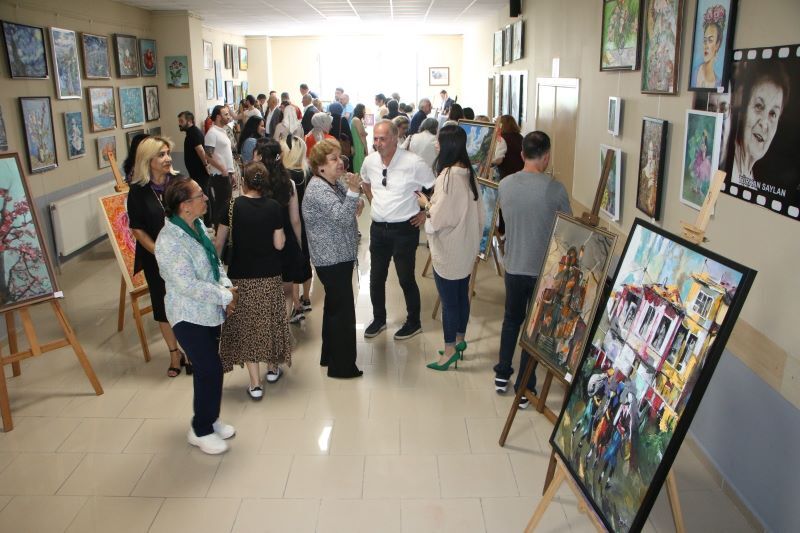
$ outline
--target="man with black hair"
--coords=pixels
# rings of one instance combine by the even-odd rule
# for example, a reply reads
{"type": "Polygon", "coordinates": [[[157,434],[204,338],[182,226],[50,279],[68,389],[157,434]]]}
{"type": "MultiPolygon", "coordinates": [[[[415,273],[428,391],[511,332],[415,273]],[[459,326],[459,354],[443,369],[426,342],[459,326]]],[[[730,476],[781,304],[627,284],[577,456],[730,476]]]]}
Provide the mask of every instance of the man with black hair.
{"type": "Polygon", "coordinates": [[[262,116],[265,116],[265,112],[267,97],[265,94],[261,93],[259,95],[258,93],[256,107],[262,114],[262,116]]]}
{"type": "Polygon", "coordinates": [[[309,89],[308,85],[305,83],[301,83],[299,87],[301,95],[302,96],[306,96],[304,95],[309,94],[311,96],[312,100],[318,98],[317,94],[309,89]]]}
{"type": "Polygon", "coordinates": [[[227,106],[218,105],[213,108],[210,116],[212,124],[205,136],[204,142],[207,159],[211,171],[210,186],[211,190],[213,221],[216,226],[227,214],[232,188],[231,179],[234,168],[234,161],[231,141],[224,128],[230,121],[230,113],[227,106]]]}
{"type": "Polygon", "coordinates": [[[378,93],[375,97],[375,104],[378,109],[377,113],[375,118],[376,122],[383,119],[388,113],[388,109],[386,105],[387,99],[383,93],[378,93]]]}
{"type": "MultiPolygon", "coordinates": [[[[209,181],[209,175],[206,168],[208,164],[207,157],[204,147],[204,137],[203,133],[195,124],[195,119],[194,114],[190,111],[183,111],[177,115],[178,119],[179,130],[186,133],[184,144],[184,160],[185,166],[190,177],[198,183],[205,194],[210,198],[209,181]]],[[[211,220],[210,210],[208,210],[204,217],[204,223],[209,227],[211,220]]]]}

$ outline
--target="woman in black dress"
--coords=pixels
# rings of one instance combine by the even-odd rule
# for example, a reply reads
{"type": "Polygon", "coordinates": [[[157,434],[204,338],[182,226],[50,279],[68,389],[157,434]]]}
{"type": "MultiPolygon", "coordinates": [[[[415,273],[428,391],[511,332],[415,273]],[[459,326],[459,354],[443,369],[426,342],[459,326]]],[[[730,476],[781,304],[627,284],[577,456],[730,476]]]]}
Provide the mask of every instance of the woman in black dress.
{"type": "Polygon", "coordinates": [[[181,367],[185,367],[187,374],[192,374],[192,369],[185,356],[179,349],[175,335],[167,320],[164,304],[165,288],[164,282],[159,273],[158,265],[154,254],[156,238],[164,225],[165,218],[163,200],[164,191],[172,178],[178,174],[172,167],[171,151],[172,145],[170,140],[160,137],[147,137],[138,146],[128,194],[127,207],[130,228],[136,241],[134,265],[134,273],[143,270],[148,286],[154,320],[157,322],[170,353],[170,365],[167,372],[168,377],[175,377],[181,373],[181,367]]]}

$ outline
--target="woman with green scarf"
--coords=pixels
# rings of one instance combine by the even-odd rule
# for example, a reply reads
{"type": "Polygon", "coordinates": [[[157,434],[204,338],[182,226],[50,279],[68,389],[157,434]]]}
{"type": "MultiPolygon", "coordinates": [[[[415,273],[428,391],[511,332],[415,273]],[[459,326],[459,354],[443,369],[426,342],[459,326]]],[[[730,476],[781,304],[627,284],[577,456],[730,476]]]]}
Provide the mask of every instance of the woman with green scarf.
{"type": "Polygon", "coordinates": [[[233,310],[237,301],[237,292],[222,269],[213,244],[207,235],[201,220],[207,209],[207,198],[197,183],[190,178],[178,177],[171,180],[164,194],[164,209],[167,219],[156,241],[155,254],[166,288],[165,305],[167,318],[178,340],[185,350],[194,368],[194,416],[188,434],[188,442],[209,454],[223,453],[229,448],[225,440],[235,435],[235,429],[219,420],[222,392],[223,374],[218,341],[221,325],[233,310]]]}

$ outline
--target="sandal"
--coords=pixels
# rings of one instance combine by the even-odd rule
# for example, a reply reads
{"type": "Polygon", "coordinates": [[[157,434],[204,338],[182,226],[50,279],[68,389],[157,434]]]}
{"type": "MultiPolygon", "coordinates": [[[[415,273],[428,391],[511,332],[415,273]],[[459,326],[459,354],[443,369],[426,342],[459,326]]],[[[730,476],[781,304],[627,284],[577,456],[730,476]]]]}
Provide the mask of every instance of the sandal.
{"type": "MultiPolygon", "coordinates": [[[[167,373],[168,377],[173,378],[177,377],[181,372],[181,368],[183,361],[179,363],[180,367],[174,367],[170,366],[168,369],[167,373]]],[[[179,352],[179,348],[177,348],[173,350],[169,350],[170,354],[172,353],[179,352]]],[[[187,372],[188,374],[188,369],[187,372]]]]}

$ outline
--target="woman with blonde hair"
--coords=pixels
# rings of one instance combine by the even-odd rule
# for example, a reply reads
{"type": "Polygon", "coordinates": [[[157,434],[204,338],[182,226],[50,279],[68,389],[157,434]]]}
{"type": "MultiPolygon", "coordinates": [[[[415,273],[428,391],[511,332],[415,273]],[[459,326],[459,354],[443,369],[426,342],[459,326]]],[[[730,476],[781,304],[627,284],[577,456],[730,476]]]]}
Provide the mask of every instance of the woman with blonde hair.
{"type": "Polygon", "coordinates": [[[170,354],[170,365],[166,374],[172,378],[179,376],[182,366],[186,368],[187,375],[192,374],[192,366],[180,350],[174,333],[168,322],[164,305],[165,287],[155,256],[155,242],[165,222],[164,193],[171,180],[178,174],[172,166],[171,152],[173,145],[170,140],[162,137],[148,137],[141,141],[136,151],[136,157],[131,176],[131,182],[127,200],[127,207],[130,229],[136,241],[134,264],[134,273],[143,271],[148,284],[153,316],[159,327],[170,354]]]}

